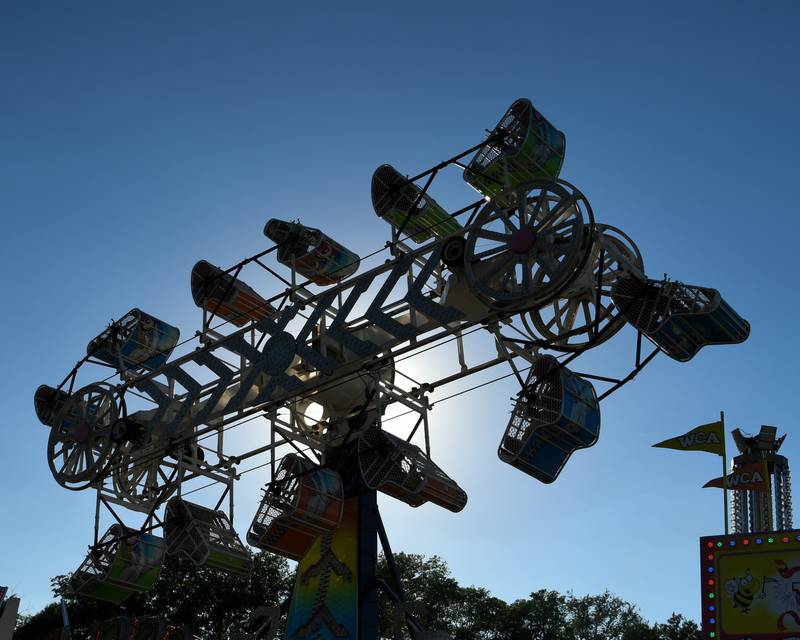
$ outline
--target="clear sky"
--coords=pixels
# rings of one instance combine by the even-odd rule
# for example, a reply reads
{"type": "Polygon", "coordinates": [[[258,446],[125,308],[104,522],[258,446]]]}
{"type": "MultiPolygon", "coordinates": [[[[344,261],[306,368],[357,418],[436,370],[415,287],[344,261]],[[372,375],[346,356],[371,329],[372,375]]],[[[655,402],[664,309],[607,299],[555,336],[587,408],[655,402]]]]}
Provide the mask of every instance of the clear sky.
{"type": "MultiPolygon", "coordinates": [[[[369,191],[371,171],[384,161],[414,173],[478,142],[514,99],[527,96],[568,138],[563,176],[588,195],[598,220],[621,227],[638,242],[649,274],[717,288],[753,326],[746,345],[708,348],[686,365],[661,356],[635,381],[603,403],[601,441],[574,456],[556,484],[546,486],[501,463],[495,455],[515,386],[510,380],[441,405],[432,414],[434,459],[466,488],[471,500],[462,514],[382,500],[385,521],[395,549],[444,557],[461,583],[481,585],[508,601],[544,587],[593,594],[607,588],[638,604],[647,619],[665,619],[673,610],[699,618],[698,537],[722,531],[720,491],[699,488],[722,471],[717,456],[649,448],[652,443],[712,420],[724,409],[731,423],[752,432],[767,423],[789,433],[783,452],[800,461],[796,424],[798,283],[797,179],[800,5],[794,2],[546,3],[299,3],[297,9],[274,9],[277,3],[133,2],[6,2],[0,3],[0,207],[6,239],[0,258],[5,290],[0,318],[5,406],[0,453],[0,582],[23,596],[23,610],[34,611],[49,600],[49,577],[76,569],[91,538],[93,496],[62,490],[51,478],[45,458],[47,431],[35,418],[31,397],[39,383],[57,384],[109,320],[137,305],[192,334],[200,321],[188,288],[189,269],[200,257],[226,266],[269,246],[260,229],[269,217],[301,218],[363,254],[384,244],[387,227],[372,212],[369,191]]],[[[251,473],[238,493],[237,529],[243,534],[256,507],[261,478],[251,473]]],[[[592,361],[619,373],[631,337],[621,335],[592,361]]],[[[466,185],[450,179],[435,196],[449,205],[466,204],[474,196],[466,185]]],[[[278,285],[262,280],[259,290],[275,294],[278,285]]]]}

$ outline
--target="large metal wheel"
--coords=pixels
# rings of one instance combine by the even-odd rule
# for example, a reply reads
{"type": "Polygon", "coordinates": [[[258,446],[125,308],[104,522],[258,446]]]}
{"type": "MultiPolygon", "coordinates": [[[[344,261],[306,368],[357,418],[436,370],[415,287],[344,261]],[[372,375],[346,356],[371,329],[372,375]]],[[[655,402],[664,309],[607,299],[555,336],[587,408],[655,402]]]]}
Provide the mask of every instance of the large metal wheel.
{"type": "Polygon", "coordinates": [[[177,490],[183,478],[184,468],[177,460],[172,460],[162,448],[136,448],[135,444],[130,442],[121,446],[113,464],[111,472],[113,489],[116,497],[134,510],[148,510],[156,503],[164,502],[177,490]]]}
{"type": "Polygon", "coordinates": [[[55,480],[64,487],[77,490],[84,488],[104,475],[116,446],[111,438],[111,431],[118,418],[125,416],[126,412],[124,400],[111,385],[99,383],[86,386],[71,395],[53,422],[48,442],[48,464],[55,480]]]}
{"type": "Polygon", "coordinates": [[[635,244],[625,233],[614,227],[606,225],[597,225],[589,259],[573,282],[548,304],[522,314],[522,322],[533,338],[546,341],[553,349],[568,352],[580,351],[605,341],[618,332],[625,323],[619,309],[611,299],[611,287],[622,274],[643,274],[644,269],[642,256],[635,244]]]}
{"type": "Polygon", "coordinates": [[[535,181],[505,192],[495,202],[491,202],[479,213],[473,226],[466,236],[464,272],[470,289],[489,306],[496,309],[518,311],[540,306],[559,294],[580,271],[589,254],[594,224],[594,218],[588,201],[576,188],[566,182],[535,181]]]}

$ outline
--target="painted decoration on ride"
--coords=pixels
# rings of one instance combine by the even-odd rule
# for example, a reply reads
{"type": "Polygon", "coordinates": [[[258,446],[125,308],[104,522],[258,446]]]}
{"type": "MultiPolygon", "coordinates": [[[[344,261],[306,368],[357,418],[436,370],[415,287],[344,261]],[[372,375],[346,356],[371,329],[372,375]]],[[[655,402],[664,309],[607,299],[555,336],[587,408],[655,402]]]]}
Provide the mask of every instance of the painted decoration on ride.
{"type": "Polygon", "coordinates": [[[600,426],[600,416],[599,403],[594,389],[590,382],[569,370],[551,356],[540,356],[530,370],[526,386],[518,396],[508,425],[498,450],[498,455],[501,460],[545,483],[551,483],[557,478],[572,453],[577,449],[591,447],[598,441],[600,426]]]}
{"type": "Polygon", "coordinates": [[[690,361],[703,346],[715,344],[734,344],[743,342],[749,336],[750,326],[721,296],[716,289],[691,285],[665,279],[660,281],[650,279],[642,280],[632,277],[622,277],[615,282],[610,295],[629,323],[652,339],[671,358],[681,362],[690,361]]]}
{"type": "Polygon", "coordinates": [[[559,175],[564,160],[566,140],[564,134],[556,128],[536,110],[528,99],[523,98],[515,101],[509,108],[489,136],[490,141],[479,150],[463,174],[464,180],[485,196],[496,199],[506,189],[515,188],[534,179],[544,179],[555,180],[559,175]]]}
{"type": "Polygon", "coordinates": [[[119,604],[132,595],[145,592],[152,588],[160,573],[165,547],[163,539],[153,535],[113,525],[109,529],[95,546],[91,548],[86,558],[77,571],[70,576],[69,587],[72,592],[84,596],[119,604]]]}
{"type": "Polygon", "coordinates": [[[800,530],[704,537],[700,539],[702,608],[702,636],[705,640],[788,640],[800,637],[800,530]]]}
{"type": "Polygon", "coordinates": [[[197,306],[226,320],[240,328],[253,321],[258,321],[276,314],[275,308],[271,305],[252,288],[240,280],[208,262],[200,259],[193,268],[190,281],[193,300],[197,306]]]}
{"type": "Polygon", "coordinates": [[[386,164],[378,167],[373,174],[371,188],[373,207],[377,215],[398,230],[403,225],[403,233],[417,243],[422,243],[434,237],[443,238],[457,232],[462,229],[461,225],[427,193],[423,195],[421,189],[409,181],[391,165],[386,164]]]}
{"type": "Polygon", "coordinates": [[[319,536],[298,565],[295,585],[288,617],[285,640],[300,640],[304,638],[316,640],[333,640],[337,638],[358,638],[358,497],[345,500],[341,524],[335,531],[319,536]]]}
{"type": "Polygon", "coordinates": [[[247,535],[248,544],[293,560],[301,560],[307,553],[319,536],[329,534],[334,531],[341,521],[343,512],[343,489],[340,474],[329,469],[318,469],[305,458],[294,454],[287,454],[282,460],[274,481],[267,488],[247,535]]]}
{"type": "Polygon", "coordinates": [[[252,559],[236,533],[228,516],[223,511],[211,509],[174,497],[168,502],[166,510],[165,530],[166,551],[170,554],[183,553],[197,565],[206,565],[212,568],[240,575],[247,575],[252,568],[252,559]]]}
{"type": "Polygon", "coordinates": [[[96,358],[115,367],[120,371],[139,371],[143,369],[156,369],[164,364],[179,340],[180,330],[138,309],[134,308],[119,320],[114,322],[87,345],[87,356],[96,358]]]}
{"type": "Polygon", "coordinates": [[[408,504],[413,507],[417,507],[429,501],[453,512],[460,512],[467,504],[467,494],[418,447],[376,427],[371,427],[358,438],[358,453],[359,469],[365,485],[371,489],[376,489],[408,504]]]}
{"type": "Polygon", "coordinates": [[[355,273],[358,269],[360,262],[359,256],[346,248],[319,230],[296,223],[288,222],[277,219],[270,219],[264,227],[264,234],[278,245],[277,259],[281,263],[296,270],[300,274],[321,286],[333,284],[355,273]]]}

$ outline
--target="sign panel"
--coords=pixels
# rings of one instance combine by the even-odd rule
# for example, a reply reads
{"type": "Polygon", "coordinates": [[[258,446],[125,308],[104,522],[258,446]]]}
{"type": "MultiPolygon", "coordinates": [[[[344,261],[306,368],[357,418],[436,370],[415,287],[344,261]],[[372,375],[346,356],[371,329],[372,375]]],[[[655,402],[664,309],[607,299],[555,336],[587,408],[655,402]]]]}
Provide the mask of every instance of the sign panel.
{"type": "Polygon", "coordinates": [[[700,539],[701,563],[702,620],[702,638],[713,640],[800,640],[800,530],[767,533],[704,537],[700,539]]]}

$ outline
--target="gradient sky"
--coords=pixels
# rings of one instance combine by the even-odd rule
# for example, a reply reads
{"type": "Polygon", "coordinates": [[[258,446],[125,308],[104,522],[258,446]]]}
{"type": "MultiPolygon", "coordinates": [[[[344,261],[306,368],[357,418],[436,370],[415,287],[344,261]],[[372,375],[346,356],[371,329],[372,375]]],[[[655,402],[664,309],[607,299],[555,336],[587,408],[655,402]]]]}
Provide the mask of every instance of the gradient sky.
{"type": "MultiPolygon", "coordinates": [[[[650,444],[714,419],[724,409],[731,424],[752,432],[769,423],[790,434],[782,450],[793,460],[800,459],[793,397],[797,397],[798,241],[797,202],[800,5],[795,2],[545,3],[301,3],[296,10],[261,3],[151,2],[0,2],[0,207],[6,239],[0,258],[6,292],[0,317],[6,408],[0,451],[0,582],[23,596],[23,610],[32,612],[50,600],[49,577],[76,569],[91,539],[93,496],[65,491],[52,480],[44,457],[48,430],[36,421],[31,398],[39,383],[57,384],[109,320],[136,305],[192,334],[200,321],[188,288],[189,269],[201,257],[226,266],[269,246],[260,229],[269,217],[301,218],[364,254],[383,245],[388,227],[373,214],[368,187],[373,168],[386,161],[414,173],[478,142],[515,98],[527,96],[568,138],[563,176],[587,194],[598,220],[621,227],[638,242],[649,274],[717,288],[753,326],[745,345],[707,348],[686,365],[661,356],[636,380],[603,403],[601,440],[594,448],[576,453],[557,482],[547,487],[498,461],[496,454],[515,384],[507,380],[437,407],[432,414],[433,458],[469,492],[469,506],[458,516],[429,505],[416,509],[382,498],[384,516],[394,549],[444,557],[461,583],[485,586],[508,601],[544,587],[583,594],[608,589],[639,605],[645,618],[662,621],[673,611],[699,618],[698,536],[722,532],[722,495],[699,486],[722,472],[718,456],[651,449],[650,444]]],[[[244,534],[266,477],[252,473],[238,490],[237,530],[244,534]]],[[[618,374],[629,360],[630,335],[621,335],[588,361],[618,374]]],[[[454,177],[435,189],[436,198],[452,207],[468,203],[474,194],[454,177]]],[[[257,288],[271,294],[279,288],[264,278],[257,288]]]]}

